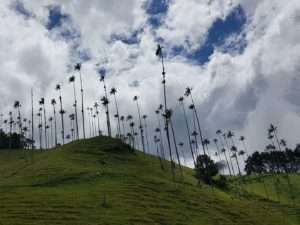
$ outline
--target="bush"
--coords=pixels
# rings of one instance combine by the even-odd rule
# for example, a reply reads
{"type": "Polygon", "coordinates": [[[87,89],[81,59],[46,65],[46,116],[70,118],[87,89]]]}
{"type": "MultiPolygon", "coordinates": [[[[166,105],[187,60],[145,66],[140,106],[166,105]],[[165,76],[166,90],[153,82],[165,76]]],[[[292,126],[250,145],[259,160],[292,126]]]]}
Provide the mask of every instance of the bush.
{"type": "Polygon", "coordinates": [[[221,175],[216,179],[214,181],[215,186],[216,186],[221,189],[226,190],[227,188],[227,180],[226,176],[222,175],[221,175]]]}
{"type": "Polygon", "coordinates": [[[214,162],[214,161],[209,158],[209,156],[205,155],[199,155],[197,158],[195,170],[196,174],[196,178],[200,181],[198,182],[202,181],[207,184],[211,185],[212,183],[212,178],[218,174],[218,170],[217,166],[214,162]]]}

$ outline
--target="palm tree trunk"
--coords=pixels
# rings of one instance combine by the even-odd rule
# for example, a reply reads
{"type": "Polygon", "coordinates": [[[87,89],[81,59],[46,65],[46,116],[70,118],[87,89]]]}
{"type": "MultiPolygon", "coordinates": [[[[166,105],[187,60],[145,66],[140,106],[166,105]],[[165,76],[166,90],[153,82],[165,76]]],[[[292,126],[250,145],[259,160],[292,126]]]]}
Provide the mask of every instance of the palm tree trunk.
{"type": "Polygon", "coordinates": [[[84,94],[82,78],[81,70],[79,70],[80,79],[81,93],[81,101],[82,105],[81,103],[82,120],[83,137],[84,139],[86,138],[85,127],[85,120],[84,105],[84,94]]]}
{"type": "Polygon", "coordinates": [[[194,101],[192,95],[193,94],[190,94],[192,103],[194,106],[194,110],[197,122],[199,132],[201,144],[202,144],[202,148],[204,153],[204,155],[206,155],[204,143],[203,140],[204,142],[203,138],[202,131],[200,124],[199,117],[198,119],[198,114],[196,108],[196,104],[195,106],[194,101]]]}
{"type": "Polygon", "coordinates": [[[120,138],[121,133],[120,120],[119,110],[117,101],[116,96],[116,94],[114,94],[114,99],[115,103],[116,111],[118,117],[117,118],[117,123],[118,137],[120,138]]]}
{"type": "Polygon", "coordinates": [[[158,124],[159,128],[160,142],[160,149],[162,158],[165,160],[166,158],[165,159],[164,144],[163,137],[161,129],[161,124],[159,114],[157,114],[158,124]]]}
{"type": "MultiPolygon", "coordinates": [[[[240,176],[241,176],[241,172],[239,163],[237,155],[237,153],[235,153],[235,157],[238,169],[239,175],[240,176]]],[[[232,136],[231,138],[232,144],[232,146],[235,146],[235,144],[232,136]]]]}
{"type": "Polygon", "coordinates": [[[190,130],[188,121],[185,108],[183,101],[181,104],[184,115],[184,116],[186,127],[188,139],[190,149],[192,158],[193,160],[194,165],[196,168],[196,161],[192,145],[191,138],[190,130]]]}
{"type": "Polygon", "coordinates": [[[145,145],[144,140],[143,129],[141,117],[140,107],[139,106],[138,101],[136,101],[137,108],[139,117],[139,125],[141,140],[143,152],[145,155],[145,145]]]}
{"type": "MultiPolygon", "coordinates": [[[[228,159],[225,151],[223,153],[226,160],[227,165],[229,172],[230,176],[232,176],[232,174],[228,159]]],[[[225,145],[222,139],[222,137],[223,136],[219,135],[219,139],[221,142],[223,149],[225,150],[225,145]]]]}
{"type": "Polygon", "coordinates": [[[64,135],[65,137],[64,126],[64,117],[63,110],[62,97],[61,90],[59,90],[60,94],[59,98],[60,104],[60,108],[61,120],[61,124],[62,132],[61,130],[62,140],[62,144],[66,143],[65,142],[64,135]]]}
{"type": "Polygon", "coordinates": [[[34,149],[34,117],[33,113],[34,115],[33,100],[33,89],[31,89],[31,139],[32,143],[31,148],[34,149]]]}
{"type": "MultiPolygon", "coordinates": [[[[234,177],[235,175],[235,173],[233,165],[232,160],[229,154],[229,158],[232,171],[233,175],[234,177]]],[[[228,151],[230,151],[230,148],[227,140],[225,136],[224,138],[228,151]]]]}
{"type": "Polygon", "coordinates": [[[47,127],[46,129],[47,124],[46,115],[46,111],[45,104],[43,105],[44,111],[44,128],[45,142],[45,148],[47,149],[48,148],[47,137],[47,127]]]}
{"type": "Polygon", "coordinates": [[[55,140],[55,146],[57,146],[57,129],[56,114],[56,110],[55,105],[53,105],[53,109],[54,121],[54,126],[55,140]]]}
{"type": "MultiPolygon", "coordinates": [[[[110,137],[112,136],[111,131],[110,119],[109,108],[108,104],[110,103],[106,104],[106,110],[107,126],[108,136],[110,137]]],[[[102,82],[104,82],[104,86],[105,96],[108,101],[108,98],[106,86],[105,81],[102,82]]]]}
{"type": "Polygon", "coordinates": [[[144,120],[145,132],[147,147],[146,152],[149,152],[150,153],[149,139],[148,134],[148,130],[146,118],[144,120]]]}
{"type": "Polygon", "coordinates": [[[174,145],[175,146],[175,150],[177,158],[178,163],[181,176],[181,180],[183,180],[183,172],[180,159],[178,150],[177,145],[176,137],[175,135],[175,131],[173,125],[171,117],[170,119],[170,125],[172,133],[174,145]]]}
{"type": "Polygon", "coordinates": [[[76,125],[75,123],[76,127],[76,138],[79,139],[79,133],[78,120],[77,105],[77,99],[76,95],[75,80],[73,83],[74,99],[74,103],[75,115],[75,119],[76,125]]]}

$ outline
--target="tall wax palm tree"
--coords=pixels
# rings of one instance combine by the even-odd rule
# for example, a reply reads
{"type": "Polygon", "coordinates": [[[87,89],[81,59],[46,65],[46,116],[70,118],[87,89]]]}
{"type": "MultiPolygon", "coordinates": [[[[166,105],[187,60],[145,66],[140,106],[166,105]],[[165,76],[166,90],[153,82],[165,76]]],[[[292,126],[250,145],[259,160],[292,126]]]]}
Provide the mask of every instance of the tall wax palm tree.
{"type": "Polygon", "coordinates": [[[100,122],[99,112],[98,107],[99,109],[99,105],[96,101],[94,104],[95,112],[95,114],[97,118],[98,133],[99,137],[101,135],[101,131],[100,122]]]}
{"type": "Polygon", "coordinates": [[[120,120],[122,124],[122,129],[121,134],[124,139],[125,137],[125,132],[126,134],[125,127],[125,123],[124,125],[125,121],[124,123],[125,117],[123,116],[124,115],[120,116],[120,120]]]}
{"type": "Polygon", "coordinates": [[[143,115],[142,117],[144,121],[145,133],[146,138],[147,148],[146,152],[149,152],[150,154],[150,149],[148,135],[148,128],[147,119],[147,115],[143,115]]]}
{"type": "Polygon", "coordinates": [[[232,174],[228,159],[226,153],[226,151],[224,143],[222,137],[222,132],[221,130],[217,130],[216,133],[217,134],[220,141],[222,145],[222,147],[221,151],[224,155],[226,161],[227,167],[229,171],[230,176],[232,176],[232,174]]]}
{"type": "Polygon", "coordinates": [[[13,115],[11,111],[9,113],[9,137],[10,135],[9,142],[9,147],[11,150],[12,146],[12,136],[13,122],[13,115]]]}
{"type": "Polygon", "coordinates": [[[162,105],[160,105],[158,109],[155,112],[157,116],[158,127],[156,131],[157,132],[159,133],[160,145],[161,154],[163,159],[166,159],[165,156],[164,144],[162,132],[161,121],[160,116],[162,108],[162,105]]]}
{"type": "MultiPolygon", "coordinates": [[[[179,168],[181,177],[182,180],[183,178],[183,172],[180,159],[178,150],[176,137],[175,132],[175,131],[172,120],[173,111],[170,109],[166,111],[166,115],[164,116],[168,117],[173,138],[174,145],[175,147],[175,151],[176,155],[179,168]]],[[[175,165],[174,166],[175,168],[175,165]]]]}
{"type": "Polygon", "coordinates": [[[97,115],[95,114],[94,113],[93,107],[90,107],[90,113],[92,126],[93,136],[97,136],[97,128],[95,123],[95,119],[94,115],[97,115]]]}
{"type": "Polygon", "coordinates": [[[245,141],[245,137],[244,136],[240,136],[239,140],[242,142],[244,150],[245,153],[243,154],[246,154],[248,157],[248,153],[245,141]]]}
{"type": "Polygon", "coordinates": [[[231,140],[232,144],[231,148],[231,152],[233,152],[233,158],[235,158],[237,165],[239,174],[241,177],[241,172],[238,159],[236,152],[237,154],[237,149],[235,145],[233,137],[234,137],[234,133],[232,131],[228,131],[227,135],[227,139],[228,138],[231,140]]]}
{"type": "MultiPolygon", "coordinates": [[[[164,114],[166,115],[168,110],[167,103],[166,83],[166,75],[164,61],[164,55],[162,49],[164,48],[158,44],[156,52],[156,56],[160,57],[162,66],[162,78],[164,101],[164,114]]],[[[173,162],[171,145],[169,129],[169,121],[167,117],[165,116],[165,127],[167,142],[168,147],[169,151],[170,158],[171,164],[171,168],[173,180],[175,181],[175,165],[173,162]]]]}
{"type": "Polygon", "coordinates": [[[22,134],[22,122],[20,110],[21,105],[19,101],[15,101],[14,103],[14,107],[17,111],[18,116],[17,116],[19,127],[19,133],[21,137],[22,134]]]}
{"type": "Polygon", "coordinates": [[[118,104],[116,96],[117,90],[116,88],[112,87],[110,91],[110,94],[114,96],[114,100],[116,109],[117,127],[117,136],[120,137],[121,135],[120,117],[118,104]]]}
{"type": "Polygon", "coordinates": [[[196,159],[198,155],[200,155],[198,151],[198,143],[197,138],[198,134],[196,130],[194,130],[191,134],[191,135],[193,138],[193,143],[195,146],[195,152],[194,150],[195,153],[196,158],[195,156],[196,159]]]}
{"type": "Polygon", "coordinates": [[[83,85],[81,69],[81,64],[79,63],[77,63],[74,68],[75,71],[78,71],[80,79],[80,86],[81,90],[80,88],[81,94],[81,106],[82,118],[82,122],[83,136],[84,140],[86,138],[85,127],[85,121],[84,104],[84,94],[83,85]]]}
{"type": "Polygon", "coordinates": [[[206,148],[207,155],[210,156],[208,148],[209,143],[210,145],[210,140],[206,138],[204,139],[204,143],[203,143],[206,148]]]}
{"type": "Polygon", "coordinates": [[[47,127],[46,129],[47,125],[47,121],[46,112],[45,103],[45,99],[43,98],[41,98],[39,102],[40,106],[43,108],[44,122],[44,128],[45,146],[46,150],[48,148],[47,133],[47,127]]]}
{"type": "Polygon", "coordinates": [[[34,142],[35,144],[34,137],[34,113],[33,98],[33,88],[31,88],[31,122],[32,120],[31,125],[31,148],[34,149],[34,142]]]}
{"type": "Polygon", "coordinates": [[[200,121],[198,115],[197,109],[196,109],[192,93],[192,88],[188,87],[187,87],[184,94],[187,98],[189,95],[192,103],[192,105],[194,105],[193,109],[194,113],[194,115],[196,118],[198,127],[198,131],[200,136],[200,140],[202,145],[202,150],[203,148],[204,155],[206,155],[205,148],[203,141],[204,141],[203,138],[203,133],[200,125],[200,121]]]}
{"type": "MultiPolygon", "coordinates": [[[[226,133],[224,133],[222,134],[225,144],[226,142],[226,146],[227,148],[229,152],[230,150],[229,143],[228,142],[226,133]]],[[[234,175],[235,177],[235,173],[232,161],[229,153],[228,152],[229,156],[229,159],[231,167],[233,177],[234,175]]]]}
{"type": "Polygon", "coordinates": [[[74,102],[73,106],[74,106],[75,117],[75,121],[76,133],[75,131],[76,135],[76,138],[79,139],[79,132],[78,121],[77,106],[77,100],[76,91],[75,80],[75,76],[71,76],[69,79],[69,82],[72,83],[73,83],[73,88],[74,98],[74,102]]]}
{"type": "Polygon", "coordinates": [[[49,147],[53,147],[53,118],[51,115],[48,120],[49,120],[50,126],[50,138],[49,147]]]}
{"type": "Polygon", "coordinates": [[[184,148],[182,147],[184,147],[184,143],[183,142],[179,142],[178,145],[181,149],[184,162],[185,167],[187,164],[185,154],[184,148]]]}
{"type": "Polygon", "coordinates": [[[53,107],[53,112],[54,128],[54,141],[56,147],[58,143],[57,138],[57,129],[56,114],[56,100],[53,98],[51,101],[51,103],[53,107]]]}
{"type": "Polygon", "coordinates": [[[154,136],[154,143],[156,146],[157,154],[160,164],[161,169],[164,170],[164,169],[161,157],[159,148],[161,148],[159,146],[160,140],[155,134],[154,136]]]}
{"type": "Polygon", "coordinates": [[[178,100],[180,105],[181,105],[183,111],[185,122],[187,134],[189,145],[191,153],[191,154],[193,161],[195,167],[196,165],[195,154],[193,150],[191,139],[190,128],[189,129],[189,124],[185,108],[184,101],[184,97],[180,97],[178,100]]]}
{"type": "Polygon", "coordinates": [[[128,115],[127,118],[128,123],[129,121],[129,125],[131,132],[132,133],[128,136],[131,138],[130,142],[134,150],[135,148],[135,136],[134,125],[135,125],[133,121],[132,122],[133,118],[131,115],[128,115]]]}
{"type": "Polygon", "coordinates": [[[38,111],[37,115],[39,119],[38,127],[39,131],[39,136],[40,150],[42,150],[42,108],[39,108],[39,113],[38,111]]]}
{"type": "Polygon", "coordinates": [[[103,82],[104,91],[105,95],[101,100],[103,105],[105,106],[106,112],[107,126],[108,136],[110,137],[112,136],[111,133],[110,115],[109,112],[109,101],[107,93],[107,89],[105,81],[105,76],[103,75],[101,75],[100,81],[103,82]]]}
{"type": "Polygon", "coordinates": [[[74,124],[75,118],[75,114],[73,113],[69,115],[70,123],[70,128],[72,140],[73,142],[75,139],[75,131],[74,126],[75,128],[74,124]]]}
{"type": "Polygon", "coordinates": [[[89,126],[89,137],[92,137],[92,129],[91,118],[92,116],[90,112],[90,107],[87,107],[87,111],[89,126]]]}
{"type": "Polygon", "coordinates": [[[61,127],[62,131],[61,129],[62,144],[66,143],[65,142],[64,140],[65,138],[64,123],[64,117],[65,111],[63,109],[62,99],[61,86],[62,85],[58,84],[56,85],[56,89],[59,93],[60,109],[59,114],[60,112],[61,120],[61,127]]]}
{"type": "Polygon", "coordinates": [[[139,106],[138,97],[136,96],[135,95],[133,99],[136,103],[137,108],[139,119],[139,127],[141,140],[142,148],[142,149],[145,154],[145,148],[144,135],[144,131],[142,123],[141,114],[140,108],[139,106]]]}

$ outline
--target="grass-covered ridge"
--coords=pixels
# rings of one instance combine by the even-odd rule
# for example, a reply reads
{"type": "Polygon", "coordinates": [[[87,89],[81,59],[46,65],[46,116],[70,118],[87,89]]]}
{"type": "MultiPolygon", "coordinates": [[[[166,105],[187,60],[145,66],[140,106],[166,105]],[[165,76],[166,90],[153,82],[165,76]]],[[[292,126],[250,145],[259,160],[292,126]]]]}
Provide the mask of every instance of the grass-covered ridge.
{"type": "MultiPolygon", "coordinates": [[[[129,147],[116,140],[102,137],[72,143],[56,149],[42,152],[21,151],[0,151],[0,225],[53,224],[118,224],[122,225],[131,224],[149,224],[153,225],[158,224],[231,225],[235,224],[248,225],[272,225],[299,224],[299,205],[293,206],[285,203],[279,204],[275,200],[271,201],[265,199],[259,185],[255,183],[255,179],[243,185],[249,192],[254,191],[256,195],[243,194],[238,197],[234,193],[235,182],[230,185],[231,189],[226,192],[203,185],[199,187],[193,175],[193,171],[186,168],[184,172],[184,183],[173,183],[168,162],[165,162],[165,171],[161,170],[158,159],[151,156],[146,156],[139,152],[132,153],[129,147]]],[[[292,180],[295,185],[299,183],[299,176],[293,176],[292,180]]]]}

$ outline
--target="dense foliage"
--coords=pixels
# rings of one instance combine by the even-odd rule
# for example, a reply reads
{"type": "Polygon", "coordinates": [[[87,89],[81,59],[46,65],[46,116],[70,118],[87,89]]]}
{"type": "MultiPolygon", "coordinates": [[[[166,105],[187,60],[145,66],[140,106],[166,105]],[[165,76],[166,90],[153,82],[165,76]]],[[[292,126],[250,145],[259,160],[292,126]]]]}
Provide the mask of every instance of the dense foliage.
{"type": "Polygon", "coordinates": [[[245,170],[247,174],[255,174],[278,173],[294,173],[300,171],[300,145],[298,145],[294,150],[288,149],[284,151],[275,151],[275,150],[267,152],[256,152],[249,156],[246,162],[245,170]]]}
{"type": "Polygon", "coordinates": [[[212,178],[218,174],[218,168],[214,161],[210,159],[210,157],[206,155],[200,155],[197,157],[195,169],[196,174],[196,178],[200,181],[202,181],[207,184],[212,184],[212,178]]]}
{"type": "Polygon", "coordinates": [[[31,141],[16,133],[8,134],[4,133],[1,129],[0,132],[0,150],[3,149],[19,149],[25,147],[29,145],[31,141]]]}

